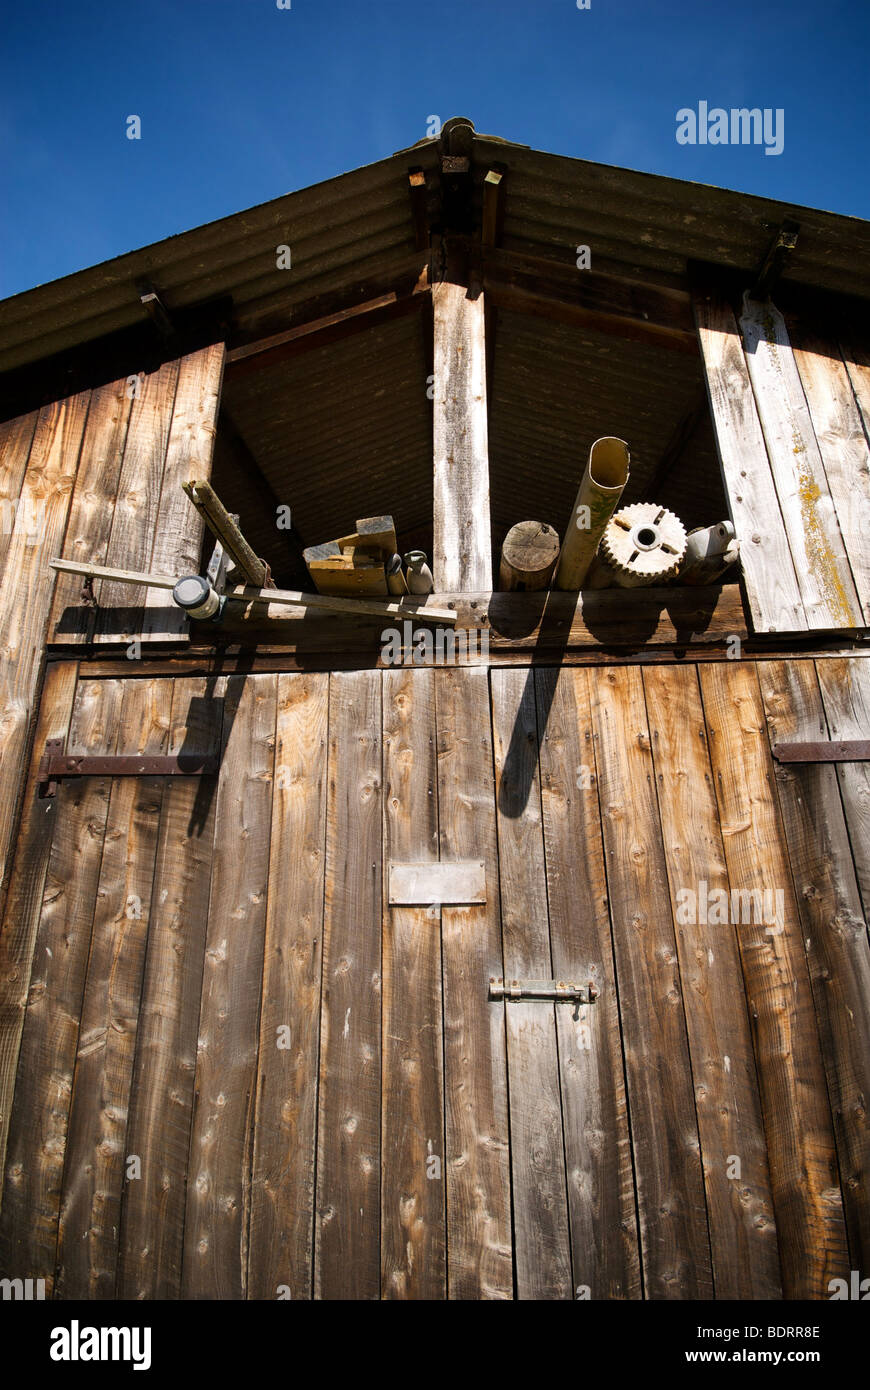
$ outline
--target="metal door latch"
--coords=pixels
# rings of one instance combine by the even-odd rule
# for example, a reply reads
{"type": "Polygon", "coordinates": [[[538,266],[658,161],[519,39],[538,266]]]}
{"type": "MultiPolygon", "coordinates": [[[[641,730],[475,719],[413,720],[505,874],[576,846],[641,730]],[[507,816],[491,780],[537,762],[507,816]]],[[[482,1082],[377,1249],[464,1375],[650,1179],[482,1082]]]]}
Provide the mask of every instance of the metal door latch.
{"type": "Polygon", "coordinates": [[[599,991],[591,981],[584,985],[560,980],[534,980],[524,981],[497,979],[491,976],[489,984],[489,996],[491,1000],[502,1000],[511,1001],[527,999],[566,1001],[587,1004],[594,1002],[599,996],[599,991]]]}

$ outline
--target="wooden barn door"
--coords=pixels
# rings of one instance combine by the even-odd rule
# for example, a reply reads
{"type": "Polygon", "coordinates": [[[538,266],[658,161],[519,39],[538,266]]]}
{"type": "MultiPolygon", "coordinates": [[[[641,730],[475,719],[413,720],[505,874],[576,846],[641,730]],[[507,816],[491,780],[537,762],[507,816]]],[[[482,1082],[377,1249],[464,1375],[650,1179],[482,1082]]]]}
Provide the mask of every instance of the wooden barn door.
{"type": "Polygon", "coordinates": [[[859,661],[549,669],[462,668],[191,678],[80,679],[72,662],[49,666],[0,946],[0,1147],[4,1149],[0,1276],[41,1279],[63,1298],[728,1298],[827,1297],[829,1280],[866,1267],[867,940],[859,895],[866,892],[866,789],[859,764],[776,776],[768,739],[798,737],[824,714],[832,738],[867,737],[864,668],[859,661]],[[38,796],[38,758],[50,738],[74,755],[218,755],[215,775],[92,775],[59,782],[55,797],[38,796]],[[485,902],[390,904],[390,865],[483,861],[485,902]],[[783,893],[781,930],[678,913],[683,891],[783,893]],[[491,978],[593,982],[599,994],[591,1004],[490,998],[491,978]],[[840,830],[851,826],[858,879],[840,830]]]}

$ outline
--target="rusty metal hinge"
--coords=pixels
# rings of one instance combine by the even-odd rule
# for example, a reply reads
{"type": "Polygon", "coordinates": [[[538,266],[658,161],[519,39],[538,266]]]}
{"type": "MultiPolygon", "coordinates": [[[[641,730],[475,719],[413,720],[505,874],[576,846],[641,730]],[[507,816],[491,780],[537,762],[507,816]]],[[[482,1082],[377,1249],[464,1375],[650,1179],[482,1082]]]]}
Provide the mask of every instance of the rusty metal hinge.
{"type": "Polygon", "coordinates": [[[39,797],[52,797],[56,795],[58,781],[72,777],[149,775],[154,776],[194,776],[215,773],[219,770],[219,760],[216,754],[140,755],[70,755],[63,752],[63,738],[48,739],[37,772],[39,797]]]}
{"type": "Polygon", "coordinates": [[[866,761],[870,760],[870,740],[853,740],[849,741],[781,742],[772,744],[772,755],[779,763],[801,763],[866,761]]]}
{"type": "Polygon", "coordinates": [[[489,983],[489,996],[491,1000],[501,1000],[512,1001],[528,999],[566,1001],[586,1004],[594,1002],[599,996],[599,991],[591,981],[583,985],[561,980],[531,980],[525,981],[497,979],[492,977],[489,983]]]}

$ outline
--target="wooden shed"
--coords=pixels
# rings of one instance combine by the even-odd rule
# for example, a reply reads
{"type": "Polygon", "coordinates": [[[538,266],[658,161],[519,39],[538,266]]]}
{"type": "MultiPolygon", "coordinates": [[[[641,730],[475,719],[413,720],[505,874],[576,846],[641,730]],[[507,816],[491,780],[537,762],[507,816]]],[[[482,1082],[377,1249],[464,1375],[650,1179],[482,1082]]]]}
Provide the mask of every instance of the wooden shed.
{"type": "Polygon", "coordinates": [[[0,940],[0,1278],[40,1280],[54,1299],[830,1299],[835,1280],[870,1275],[867,1112],[870,1093],[870,669],[866,649],[870,595],[870,231],[861,220],[542,153],[482,134],[463,119],[392,157],[0,303],[0,662],[2,929],[0,940]],[[620,506],[656,502],[690,529],[731,521],[740,559],[711,583],[500,590],[499,557],[510,528],[534,518],[566,544],[590,445],[604,436],[627,441],[632,464],[620,506]],[[434,593],[316,603],[303,551],[390,515],[399,552],[426,552],[434,593]],[[170,594],[178,577],[206,574],[215,541],[183,484],[210,484],[264,566],[260,584],[227,582],[217,621],[191,620],[170,594]],[[439,625],[467,637],[461,660],[415,637],[439,625]],[[384,655],[391,628],[414,637],[398,662],[384,655]]]}

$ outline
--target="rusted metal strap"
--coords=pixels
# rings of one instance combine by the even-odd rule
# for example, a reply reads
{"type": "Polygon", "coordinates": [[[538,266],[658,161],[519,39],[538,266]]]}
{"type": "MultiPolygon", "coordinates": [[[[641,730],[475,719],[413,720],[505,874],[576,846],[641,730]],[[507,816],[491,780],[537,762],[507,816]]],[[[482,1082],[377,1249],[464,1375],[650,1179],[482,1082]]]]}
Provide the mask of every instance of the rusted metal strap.
{"type": "Polygon", "coordinates": [[[870,760],[870,740],[854,740],[848,741],[784,742],[772,744],[772,756],[781,763],[851,762],[870,760]]]}
{"type": "Polygon", "coordinates": [[[216,754],[140,755],[72,755],[63,753],[63,739],[52,739],[47,741],[38,769],[39,795],[46,798],[56,795],[58,781],[72,777],[103,776],[174,776],[178,775],[193,776],[216,773],[219,769],[219,760],[216,754]]]}
{"type": "Polygon", "coordinates": [[[567,1001],[586,1004],[594,1002],[599,992],[592,981],[584,985],[558,980],[534,980],[522,981],[491,978],[489,982],[489,996],[491,1000],[500,1000],[513,1001],[534,999],[539,1000],[567,1001]]]}

